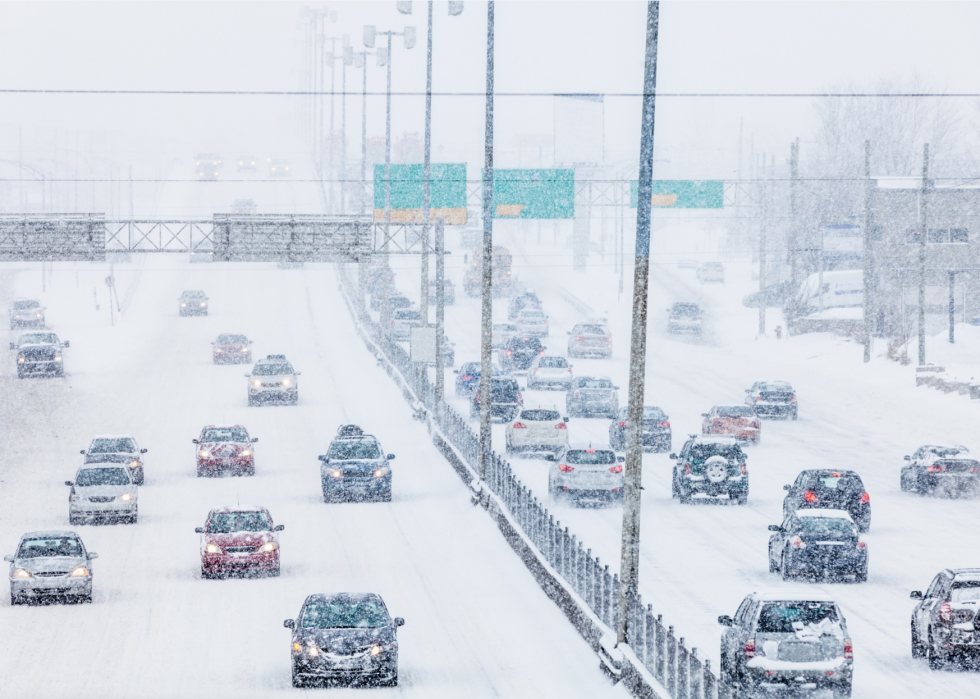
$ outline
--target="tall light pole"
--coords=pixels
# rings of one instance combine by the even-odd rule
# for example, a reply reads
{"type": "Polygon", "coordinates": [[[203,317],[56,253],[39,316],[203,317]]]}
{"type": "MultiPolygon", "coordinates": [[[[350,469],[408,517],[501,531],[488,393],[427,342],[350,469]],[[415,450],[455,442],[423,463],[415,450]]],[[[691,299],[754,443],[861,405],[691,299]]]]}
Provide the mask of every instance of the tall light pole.
{"type": "Polygon", "coordinates": [[[629,599],[635,599],[638,592],[638,579],[642,470],[642,435],[647,325],[647,304],[652,196],[657,56],[659,13],[659,2],[648,2],[639,171],[637,226],[634,269],[634,281],[628,402],[628,438],[624,480],[621,575],[617,643],[627,643],[629,599]]]}
{"type": "Polygon", "coordinates": [[[481,488],[485,478],[487,465],[492,455],[491,413],[492,393],[492,351],[491,347],[492,327],[492,231],[493,209],[493,142],[494,134],[493,113],[494,77],[494,0],[488,0],[485,126],[485,158],[483,178],[483,208],[482,285],[480,406],[479,463],[479,477],[481,488]]]}
{"type": "Polygon", "coordinates": [[[920,223],[918,310],[918,365],[923,366],[926,362],[925,310],[926,295],[925,291],[926,273],[926,249],[928,233],[927,224],[927,200],[928,178],[929,145],[924,143],[923,158],[922,181],[920,193],[920,212],[921,216],[920,223]]]}
{"type": "Polygon", "coordinates": [[[387,36],[386,62],[387,66],[386,87],[386,123],[384,203],[383,252],[381,321],[383,339],[387,344],[390,334],[389,284],[390,268],[390,255],[389,248],[391,209],[390,167],[391,163],[391,94],[392,36],[404,36],[404,49],[412,49],[415,44],[415,27],[406,27],[402,32],[388,31],[378,33],[374,25],[364,25],[363,44],[368,48],[374,48],[376,35],[387,36]]]}
{"type": "Polygon", "coordinates": [[[387,62],[386,51],[382,48],[374,52],[364,50],[354,53],[354,62],[355,68],[362,69],[362,122],[361,145],[361,200],[360,213],[364,216],[367,202],[367,147],[366,111],[367,83],[366,75],[367,67],[367,57],[374,54],[377,58],[377,67],[384,67],[387,62]]]}

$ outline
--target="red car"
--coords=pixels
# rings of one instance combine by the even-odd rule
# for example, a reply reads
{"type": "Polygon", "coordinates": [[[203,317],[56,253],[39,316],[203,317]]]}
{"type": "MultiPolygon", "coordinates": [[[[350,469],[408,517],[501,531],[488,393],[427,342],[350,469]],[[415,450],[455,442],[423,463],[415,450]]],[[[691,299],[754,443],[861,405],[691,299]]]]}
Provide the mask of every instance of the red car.
{"type": "Polygon", "coordinates": [[[240,425],[225,427],[210,425],[203,428],[200,438],[191,440],[197,447],[197,477],[228,471],[236,475],[254,475],[255,471],[253,443],[257,442],[259,438],[250,438],[245,428],[240,425]]]}
{"type": "Polygon", "coordinates": [[[744,405],[720,405],[712,407],[711,412],[703,414],[702,433],[706,435],[727,435],[734,436],[739,441],[759,443],[761,435],[761,421],[752,408],[744,405]]]}
{"type": "Polygon", "coordinates": [[[258,573],[264,573],[271,576],[278,576],[280,572],[280,558],[278,532],[284,529],[284,525],[275,525],[267,509],[263,507],[237,506],[214,509],[209,513],[205,526],[196,528],[195,532],[201,535],[201,569],[203,578],[211,578],[234,573],[251,577],[258,573]]]}
{"type": "Polygon", "coordinates": [[[226,364],[251,363],[251,347],[252,341],[248,340],[246,336],[241,334],[221,334],[213,344],[213,363],[218,364],[226,364]]]}

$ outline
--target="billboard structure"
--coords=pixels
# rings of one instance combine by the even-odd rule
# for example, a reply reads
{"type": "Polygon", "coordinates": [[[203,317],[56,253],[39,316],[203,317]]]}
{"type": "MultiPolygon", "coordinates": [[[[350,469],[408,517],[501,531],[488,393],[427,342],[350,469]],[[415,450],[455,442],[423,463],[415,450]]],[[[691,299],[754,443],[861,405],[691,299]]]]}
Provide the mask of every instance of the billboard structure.
{"type": "MultiPolygon", "coordinates": [[[[719,209],[724,208],[724,181],[694,181],[672,180],[655,180],[652,184],[652,205],[657,208],[719,209]]],[[[638,198],[638,180],[633,180],[630,184],[630,208],[637,208],[638,198]]]]}
{"type": "MultiPolygon", "coordinates": [[[[430,165],[430,221],[442,218],[447,225],[465,225],[467,220],[466,197],[466,164],[436,164],[430,165]]],[[[422,223],[423,164],[391,164],[390,169],[390,195],[391,221],[398,223],[422,223]]],[[[385,191],[385,165],[374,165],[374,221],[384,222],[385,191]]]]}
{"type": "Polygon", "coordinates": [[[494,169],[494,218],[539,219],[570,219],[574,217],[575,172],[570,169],[494,169]]]}

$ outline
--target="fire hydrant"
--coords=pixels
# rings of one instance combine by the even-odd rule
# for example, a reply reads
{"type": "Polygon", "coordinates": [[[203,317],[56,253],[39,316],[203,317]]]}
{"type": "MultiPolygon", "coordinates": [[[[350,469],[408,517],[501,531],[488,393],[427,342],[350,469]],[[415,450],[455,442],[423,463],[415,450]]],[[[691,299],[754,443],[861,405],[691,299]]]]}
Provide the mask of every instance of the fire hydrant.
{"type": "Polygon", "coordinates": [[[782,328],[781,325],[776,325],[775,328],[775,332],[776,338],[777,340],[781,339],[782,332],[782,328]]]}

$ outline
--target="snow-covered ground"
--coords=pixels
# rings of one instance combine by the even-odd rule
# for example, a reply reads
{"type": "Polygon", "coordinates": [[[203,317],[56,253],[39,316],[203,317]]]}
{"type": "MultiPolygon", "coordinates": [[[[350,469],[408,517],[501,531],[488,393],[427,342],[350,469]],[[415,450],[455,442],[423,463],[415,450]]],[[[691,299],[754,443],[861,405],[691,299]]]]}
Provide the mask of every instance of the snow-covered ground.
{"type": "MultiPolygon", "coordinates": [[[[861,345],[823,333],[776,340],[773,328],[783,323],[779,309],[768,309],[767,336],[758,338],[758,311],[743,307],[741,297],[757,289],[747,258],[726,262],[727,284],[701,286],[692,271],[676,267],[679,247],[668,242],[686,233],[681,226],[657,230],[652,258],[646,404],[660,406],[670,415],[676,452],[688,434],[700,432],[701,414],[717,403],[742,402],[745,388],[762,379],[788,379],[799,392],[799,421],[765,420],[761,445],[749,450],[750,494],[748,506],[682,505],[670,498],[671,462],[666,454],[645,454],[640,588],[646,600],[717,668],[720,614],[731,614],[750,591],[784,587],[829,593],[843,606],[855,646],[855,697],[977,696],[980,680],[974,672],[933,672],[909,654],[910,590],[923,590],[941,568],[980,565],[978,500],[941,500],[903,493],[898,486],[902,457],[922,444],[952,442],[978,447],[974,432],[980,406],[967,397],[914,386],[914,369],[885,359],[886,342],[876,342],[873,362],[863,365],[861,345]],[[781,522],[782,488],[804,468],[837,467],[859,471],[870,493],[873,517],[867,540],[870,552],[869,583],[784,583],[767,569],[767,525],[781,522]],[[703,338],[667,335],[665,309],[672,301],[699,301],[707,311],[703,338]]],[[[618,278],[611,256],[591,255],[587,273],[573,273],[565,236],[554,243],[547,223],[541,245],[505,224],[497,227],[495,241],[514,252],[516,274],[542,296],[552,332],[544,341],[549,353],[566,354],[567,331],[583,318],[558,291],[571,293],[608,319],[616,341],[613,360],[573,359],[577,375],[607,375],[620,387],[620,402],[625,405],[632,274],[628,265],[624,295],[617,300],[618,278]]],[[[447,308],[447,333],[456,344],[456,364],[479,359],[479,301],[462,294],[463,251],[450,232],[447,270],[457,287],[457,306],[447,308]]],[[[620,562],[621,509],[589,509],[555,506],[556,517],[616,570],[620,562]]],[[[513,458],[519,477],[545,500],[548,461],[513,458]]],[[[571,419],[569,438],[608,444],[608,419],[571,419]]],[[[417,260],[395,258],[398,290],[417,300],[419,291],[417,260]]],[[[524,405],[565,408],[563,392],[524,391],[524,405]]],[[[962,331],[956,359],[977,359],[976,337],[962,331]]],[[[468,405],[452,394],[454,375],[446,370],[447,396],[464,416],[468,405]]],[[[941,360],[944,335],[930,338],[929,349],[941,360]]],[[[506,319],[506,299],[494,301],[495,321],[506,319]]],[[[494,425],[494,447],[503,452],[503,425],[494,425]]]]}

